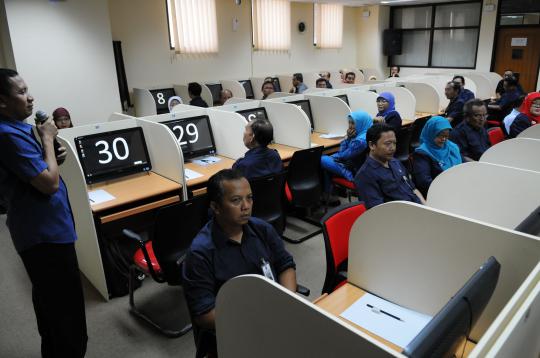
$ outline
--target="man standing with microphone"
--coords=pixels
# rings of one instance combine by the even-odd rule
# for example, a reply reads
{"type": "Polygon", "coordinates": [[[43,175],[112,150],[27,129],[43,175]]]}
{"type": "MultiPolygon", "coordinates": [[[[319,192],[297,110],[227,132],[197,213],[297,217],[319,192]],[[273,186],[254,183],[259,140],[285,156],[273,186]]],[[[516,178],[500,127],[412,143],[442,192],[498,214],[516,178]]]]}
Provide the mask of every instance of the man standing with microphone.
{"type": "Polygon", "coordinates": [[[26,84],[16,71],[8,69],[0,69],[0,164],[0,196],[7,206],[7,223],[14,245],[24,264],[32,285],[32,298],[39,332],[41,336],[41,351],[44,358],[83,357],[86,351],[87,337],[84,300],[74,243],[76,239],[73,217],[65,184],[59,174],[58,161],[63,161],[66,155],[65,148],[60,147],[55,155],[54,142],[58,131],[51,119],[38,120],[36,126],[42,144],[40,145],[34,135],[32,126],[23,121],[33,113],[33,98],[29,93],[26,84]]]}

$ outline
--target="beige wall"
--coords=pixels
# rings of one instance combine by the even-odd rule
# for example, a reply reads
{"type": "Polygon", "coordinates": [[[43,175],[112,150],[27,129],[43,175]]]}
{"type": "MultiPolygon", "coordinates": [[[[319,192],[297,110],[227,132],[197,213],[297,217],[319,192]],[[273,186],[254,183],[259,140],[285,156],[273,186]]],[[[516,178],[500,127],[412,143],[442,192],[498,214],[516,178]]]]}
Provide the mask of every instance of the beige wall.
{"type": "Polygon", "coordinates": [[[382,43],[383,30],[389,28],[390,6],[366,6],[358,9],[356,17],[358,23],[356,36],[357,40],[357,64],[359,68],[373,68],[379,71],[384,76],[388,73],[387,64],[387,56],[383,56],[383,41],[382,43]],[[363,13],[367,11],[370,13],[368,17],[364,17],[363,13]]]}
{"type": "Polygon", "coordinates": [[[291,49],[287,54],[255,52],[252,56],[251,23],[251,6],[249,1],[243,1],[239,7],[232,1],[217,1],[218,34],[219,38],[219,53],[215,55],[201,56],[174,56],[169,49],[168,40],[165,1],[157,0],[109,0],[113,40],[121,40],[129,88],[172,83],[185,83],[191,81],[205,81],[225,79],[242,79],[254,75],[258,76],[303,71],[318,71],[324,69],[337,69],[341,67],[356,65],[356,8],[345,8],[344,21],[344,47],[339,50],[316,50],[313,45],[313,21],[312,4],[298,3],[293,2],[291,11],[292,43],[291,49]],[[307,30],[303,33],[298,33],[297,26],[300,20],[306,22],[307,30]],[[232,29],[232,22],[235,17],[239,19],[239,28],[235,33],[232,29]]]}
{"type": "Polygon", "coordinates": [[[0,67],[14,68],[15,66],[14,62],[13,55],[9,33],[9,29],[5,10],[4,1],[0,0],[0,67]]]}
{"type": "Polygon", "coordinates": [[[106,0],[71,0],[63,2],[52,2],[40,0],[5,0],[5,6],[9,27],[10,38],[17,70],[27,82],[30,92],[35,97],[34,108],[50,113],[58,106],[66,107],[70,111],[75,125],[106,121],[112,112],[121,110],[112,46],[107,4],[106,0]]]}

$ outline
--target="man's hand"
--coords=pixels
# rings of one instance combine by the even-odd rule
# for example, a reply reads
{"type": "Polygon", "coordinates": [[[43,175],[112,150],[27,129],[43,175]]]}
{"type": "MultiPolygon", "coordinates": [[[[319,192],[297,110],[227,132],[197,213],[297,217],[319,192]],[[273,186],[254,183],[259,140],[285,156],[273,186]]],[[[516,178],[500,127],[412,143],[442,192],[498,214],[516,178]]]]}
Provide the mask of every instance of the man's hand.
{"type": "Polygon", "coordinates": [[[42,140],[43,141],[48,140],[52,140],[56,137],[58,133],[58,129],[57,128],[52,120],[53,119],[48,118],[46,121],[41,124],[37,123],[36,122],[36,127],[39,135],[42,140]]]}

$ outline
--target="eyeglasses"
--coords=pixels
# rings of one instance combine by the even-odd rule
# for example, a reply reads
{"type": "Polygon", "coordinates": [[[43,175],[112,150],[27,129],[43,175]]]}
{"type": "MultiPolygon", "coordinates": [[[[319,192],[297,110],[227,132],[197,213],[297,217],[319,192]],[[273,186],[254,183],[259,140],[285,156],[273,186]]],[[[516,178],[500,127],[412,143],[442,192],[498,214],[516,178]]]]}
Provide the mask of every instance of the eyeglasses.
{"type": "Polygon", "coordinates": [[[533,103],[535,104],[531,104],[531,107],[540,108],[540,103],[533,103]]]}
{"type": "Polygon", "coordinates": [[[387,103],[389,102],[385,99],[381,98],[379,99],[377,99],[376,102],[379,103],[387,103]]]}
{"type": "Polygon", "coordinates": [[[486,113],[473,113],[473,117],[478,118],[487,118],[488,116],[488,114],[486,113]]]}

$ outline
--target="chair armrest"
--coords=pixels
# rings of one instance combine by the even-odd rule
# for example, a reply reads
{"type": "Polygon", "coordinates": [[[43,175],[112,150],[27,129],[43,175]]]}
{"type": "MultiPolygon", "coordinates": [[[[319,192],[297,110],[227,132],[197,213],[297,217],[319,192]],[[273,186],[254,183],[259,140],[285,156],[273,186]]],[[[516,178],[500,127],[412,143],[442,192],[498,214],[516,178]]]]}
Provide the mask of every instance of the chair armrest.
{"type": "Polygon", "coordinates": [[[155,271],[153,267],[151,258],[146,247],[146,241],[142,239],[140,235],[128,229],[123,229],[122,232],[125,236],[137,242],[139,246],[143,253],[143,255],[147,263],[148,272],[152,277],[156,281],[161,283],[165,282],[155,271]]]}
{"type": "Polygon", "coordinates": [[[306,297],[310,295],[310,289],[306,287],[299,284],[297,284],[296,292],[306,297]]]}

